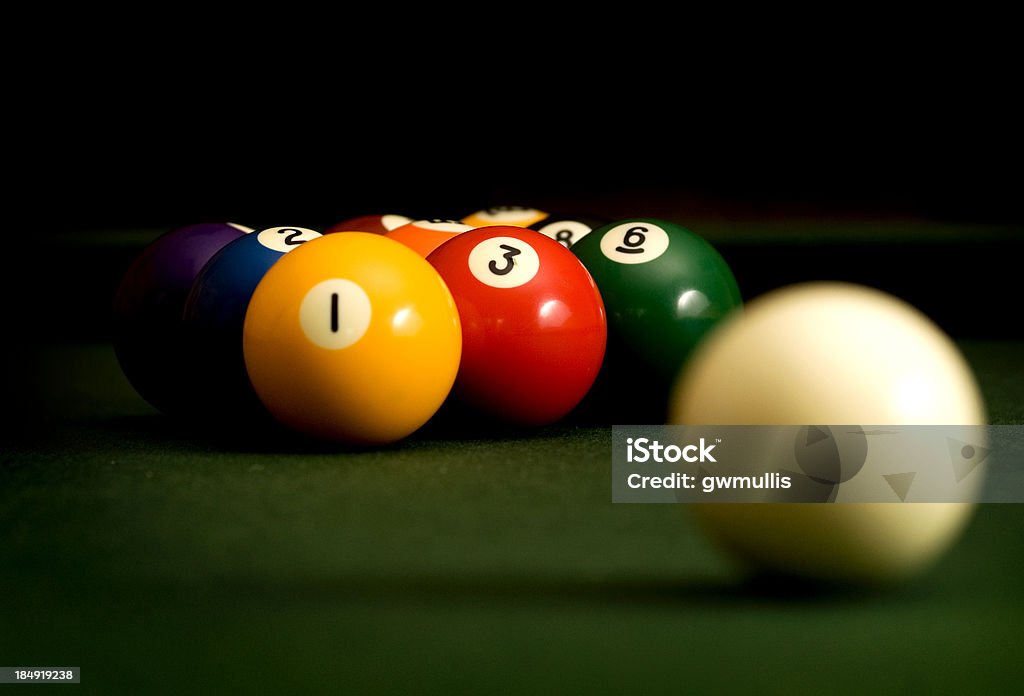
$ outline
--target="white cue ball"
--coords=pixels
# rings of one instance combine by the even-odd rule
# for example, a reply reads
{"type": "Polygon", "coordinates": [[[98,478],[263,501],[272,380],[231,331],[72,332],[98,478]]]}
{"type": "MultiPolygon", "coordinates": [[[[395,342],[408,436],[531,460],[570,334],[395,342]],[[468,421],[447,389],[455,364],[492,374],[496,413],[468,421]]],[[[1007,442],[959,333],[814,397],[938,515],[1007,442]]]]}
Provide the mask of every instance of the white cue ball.
{"type": "MultiPolygon", "coordinates": [[[[748,303],[744,310],[715,329],[696,351],[674,387],[668,422],[680,424],[765,425],[845,424],[874,425],[984,425],[986,420],[985,406],[972,371],[951,340],[921,312],[891,295],[867,287],[842,283],[805,283],[773,291],[748,303]]],[[[709,536],[748,568],[819,581],[858,584],[887,584],[916,576],[936,561],[958,537],[972,516],[972,503],[773,503],[731,504],[709,503],[688,506],[709,536]]]]}

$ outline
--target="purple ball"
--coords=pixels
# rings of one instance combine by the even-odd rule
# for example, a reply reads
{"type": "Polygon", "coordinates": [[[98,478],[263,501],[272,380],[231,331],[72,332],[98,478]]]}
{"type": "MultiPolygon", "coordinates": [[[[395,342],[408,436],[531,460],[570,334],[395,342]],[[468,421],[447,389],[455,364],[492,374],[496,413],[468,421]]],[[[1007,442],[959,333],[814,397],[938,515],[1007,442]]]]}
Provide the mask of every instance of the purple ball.
{"type": "Polygon", "coordinates": [[[163,234],[144,249],[128,268],[115,295],[113,311],[113,344],[122,371],[139,394],[154,407],[167,414],[180,414],[188,400],[182,390],[188,383],[181,371],[189,368],[180,359],[182,343],[182,318],[186,299],[198,274],[213,255],[230,242],[250,232],[250,228],[228,223],[201,223],[175,229],[163,234]]]}

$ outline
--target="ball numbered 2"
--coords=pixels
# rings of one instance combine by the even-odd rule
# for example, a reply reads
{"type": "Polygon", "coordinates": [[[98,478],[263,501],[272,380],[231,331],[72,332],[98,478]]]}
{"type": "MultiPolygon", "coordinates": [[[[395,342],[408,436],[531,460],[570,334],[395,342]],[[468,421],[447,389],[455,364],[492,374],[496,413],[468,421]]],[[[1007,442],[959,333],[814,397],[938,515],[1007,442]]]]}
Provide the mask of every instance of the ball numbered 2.
{"type": "Polygon", "coordinates": [[[299,227],[272,227],[253,232],[228,244],[210,259],[196,278],[185,305],[183,316],[185,343],[184,358],[188,363],[188,377],[192,402],[188,416],[198,419],[213,419],[218,423],[234,420],[243,421],[263,413],[260,403],[252,389],[245,366],[242,347],[243,322],[251,297],[267,271],[281,258],[311,240],[321,236],[318,231],[299,227]]]}

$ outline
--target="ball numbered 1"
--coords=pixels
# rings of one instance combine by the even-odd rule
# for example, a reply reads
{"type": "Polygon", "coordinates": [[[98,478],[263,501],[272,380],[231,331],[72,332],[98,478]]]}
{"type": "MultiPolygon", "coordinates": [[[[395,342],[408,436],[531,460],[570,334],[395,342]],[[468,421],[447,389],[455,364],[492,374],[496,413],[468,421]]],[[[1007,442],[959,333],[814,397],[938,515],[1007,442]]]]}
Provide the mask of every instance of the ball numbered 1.
{"type": "Polygon", "coordinates": [[[712,327],[742,305],[738,284],[725,260],[707,241],[685,228],[670,222],[647,217],[617,221],[597,228],[570,248],[589,270],[601,292],[608,313],[609,345],[599,391],[615,418],[664,423],[670,386],[692,350],[712,327]]]}
{"type": "Polygon", "coordinates": [[[449,394],[459,367],[462,345],[459,317],[452,295],[435,269],[420,255],[403,245],[382,235],[356,232],[318,237],[278,260],[261,280],[250,301],[243,328],[243,351],[249,377],[256,393],[273,416],[293,430],[320,438],[357,445],[386,444],[412,434],[433,416],[449,394]]]}
{"type": "Polygon", "coordinates": [[[512,226],[489,226],[467,232],[443,244],[428,257],[452,291],[461,318],[463,333],[463,356],[454,393],[467,404],[502,421],[522,425],[542,425],[562,419],[582,400],[596,379],[604,354],[607,329],[603,303],[592,278],[577,258],[562,245],[535,231],[512,226]]]}

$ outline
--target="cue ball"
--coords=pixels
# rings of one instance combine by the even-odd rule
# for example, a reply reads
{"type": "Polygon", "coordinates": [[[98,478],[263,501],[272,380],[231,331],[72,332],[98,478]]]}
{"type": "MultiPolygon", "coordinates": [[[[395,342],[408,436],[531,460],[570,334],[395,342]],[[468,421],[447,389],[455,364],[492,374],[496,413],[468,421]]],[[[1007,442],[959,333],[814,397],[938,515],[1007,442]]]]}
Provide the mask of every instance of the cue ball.
{"type": "Polygon", "coordinates": [[[267,271],[282,257],[304,243],[321,236],[319,232],[302,227],[271,227],[254,232],[231,242],[215,254],[197,276],[185,305],[183,316],[183,332],[193,403],[188,415],[218,423],[226,421],[245,421],[264,412],[246,374],[242,349],[242,330],[247,307],[255,289],[267,271]]]}
{"type": "Polygon", "coordinates": [[[454,393],[462,402],[505,423],[528,426],[546,425],[564,417],[579,404],[592,386],[602,363],[606,342],[606,319],[600,294],[588,271],[568,249],[541,233],[519,227],[498,225],[475,229],[444,243],[427,258],[449,286],[459,311],[463,332],[463,353],[454,393]]]}
{"type": "Polygon", "coordinates": [[[422,256],[386,236],[360,232],[319,236],[284,256],[269,269],[254,291],[243,325],[243,354],[252,386],[270,413],[285,426],[314,437],[354,445],[374,445],[392,443],[414,432],[434,415],[451,391],[459,365],[462,344],[459,317],[452,295],[438,273],[422,256]]]}
{"type": "Polygon", "coordinates": [[[182,315],[187,298],[197,276],[210,258],[226,245],[252,232],[252,228],[230,223],[200,223],[174,229],[163,234],[145,248],[129,265],[117,289],[113,305],[113,346],[123,373],[138,393],[154,407],[166,414],[185,415],[193,402],[188,386],[187,369],[183,356],[182,315]]]}
{"type": "MultiPolygon", "coordinates": [[[[764,425],[805,425],[812,423],[875,425],[984,425],[986,418],[984,403],[972,371],[949,337],[914,307],[886,293],[862,286],[842,283],[806,283],[775,290],[748,303],[744,312],[719,325],[696,351],[674,387],[668,422],[681,424],[764,425]]],[[[884,584],[912,578],[934,563],[962,532],[972,515],[973,503],[837,503],[696,504],[688,508],[712,539],[750,570],[819,581],[858,584],[884,584]]],[[[822,461],[807,461],[818,477],[842,479],[846,475],[822,461]]],[[[949,465],[939,447],[928,462],[915,462],[918,469],[949,465]]]]}

